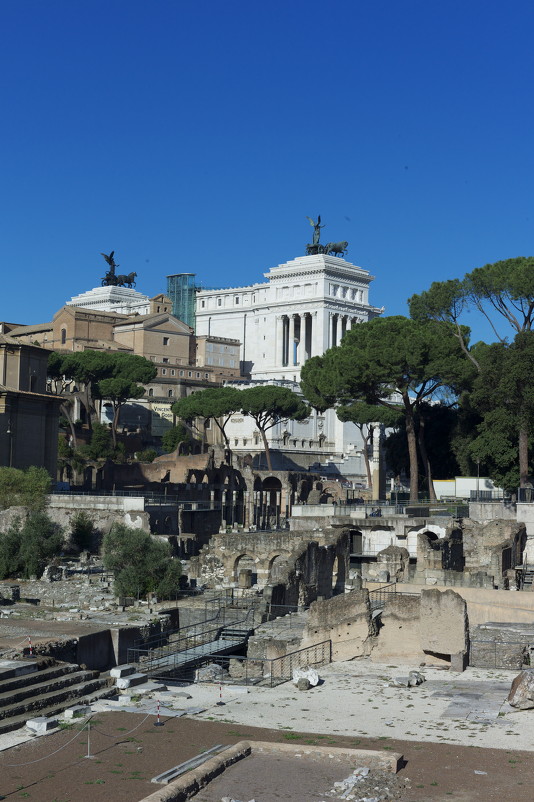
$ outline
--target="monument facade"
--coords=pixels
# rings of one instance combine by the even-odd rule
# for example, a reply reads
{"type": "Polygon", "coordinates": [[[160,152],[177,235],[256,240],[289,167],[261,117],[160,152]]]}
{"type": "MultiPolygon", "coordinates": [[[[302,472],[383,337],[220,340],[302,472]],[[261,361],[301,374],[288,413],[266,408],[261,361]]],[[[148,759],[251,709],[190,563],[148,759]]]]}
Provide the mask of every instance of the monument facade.
{"type": "Polygon", "coordinates": [[[379,315],[383,311],[369,304],[369,288],[373,278],[368,271],[330,254],[317,254],[300,257],[273,268],[265,276],[268,281],[243,287],[198,291],[196,305],[196,335],[216,335],[241,340],[241,373],[244,378],[259,380],[287,380],[299,382],[301,365],[310,357],[323,354],[328,348],[338,345],[346,332],[353,326],[379,315]]]}
{"type": "MultiPolygon", "coordinates": [[[[240,358],[241,386],[265,382],[279,384],[298,392],[302,365],[311,357],[321,355],[329,348],[339,345],[345,333],[354,326],[381,314],[383,310],[369,303],[369,292],[373,277],[370,272],[342,258],[348,248],[348,242],[320,244],[322,225],[320,216],[316,222],[308,217],[313,229],[313,241],[306,246],[306,254],[270,269],[265,275],[266,281],[248,286],[196,291],[196,336],[225,336],[241,341],[240,358]]],[[[280,422],[267,433],[271,446],[285,462],[277,467],[288,467],[288,459],[303,467],[336,459],[334,471],[353,476],[364,476],[363,444],[359,431],[353,424],[340,422],[332,409],[321,415],[313,410],[308,420],[280,422]],[[346,465],[339,465],[339,459],[346,460],[346,465]]],[[[246,454],[262,451],[261,438],[250,418],[237,414],[230,420],[227,430],[232,450],[246,454]]]]}

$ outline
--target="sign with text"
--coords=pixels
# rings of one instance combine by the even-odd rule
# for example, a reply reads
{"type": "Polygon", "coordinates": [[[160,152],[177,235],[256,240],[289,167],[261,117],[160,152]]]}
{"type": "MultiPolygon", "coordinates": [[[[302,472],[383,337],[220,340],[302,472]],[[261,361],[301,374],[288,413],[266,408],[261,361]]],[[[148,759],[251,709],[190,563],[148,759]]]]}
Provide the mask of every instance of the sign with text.
{"type": "Polygon", "coordinates": [[[151,434],[157,436],[162,436],[168,429],[172,428],[174,416],[171,410],[171,404],[162,402],[161,403],[154,402],[150,403],[151,421],[151,434]]]}

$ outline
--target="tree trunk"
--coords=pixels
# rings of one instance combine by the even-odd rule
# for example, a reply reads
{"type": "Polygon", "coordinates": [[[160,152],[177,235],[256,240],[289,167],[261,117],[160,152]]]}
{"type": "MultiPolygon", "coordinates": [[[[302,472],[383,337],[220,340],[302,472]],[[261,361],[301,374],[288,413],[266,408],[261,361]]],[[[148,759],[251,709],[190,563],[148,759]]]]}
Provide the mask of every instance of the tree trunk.
{"type": "Polygon", "coordinates": [[[225,431],[224,426],[221,425],[216,417],[213,418],[213,419],[220,430],[222,434],[223,438],[223,441],[227,449],[230,447],[229,440],[225,431]]]}
{"type": "Polygon", "coordinates": [[[433,486],[431,465],[427,453],[425,439],[425,423],[423,415],[421,413],[419,419],[419,426],[418,437],[419,447],[423,465],[424,467],[428,491],[430,501],[436,501],[436,494],[433,486]]]}
{"type": "Polygon", "coordinates": [[[264,445],[265,452],[267,464],[267,469],[272,472],[272,466],[270,453],[266,435],[265,430],[262,428],[258,427],[260,431],[264,445]]]}
{"type": "Polygon", "coordinates": [[[89,431],[92,431],[92,411],[94,411],[91,398],[90,389],[90,385],[85,385],[83,390],[76,393],[85,409],[86,413],[87,424],[89,431]]]}
{"type": "Polygon", "coordinates": [[[405,409],[405,425],[407,438],[410,468],[410,502],[418,502],[418,470],[417,447],[413,411],[407,395],[403,398],[405,409]]]}
{"type": "Polygon", "coordinates": [[[519,436],[519,448],[518,446],[519,457],[520,487],[525,487],[528,481],[529,469],[528,462],[529,464],[528,439],[528,425],[524,422],[520,425],[519,436]]]}
{"type": "Polygon", "coordinates": [[[111,430],[112,432],[112,439],[114,448],[116,448],[117,444],[116,431],[118,424],[120,412],[121,404],[116,404],[118,405],[114,405],[114,412],[111,430]]]}
{"type": "Polygon", "coordinates": [[[72,448],[76,450],[77,444],[76,431],[72,418],[70,410],[66,404],[66,402],[62,402],[60,405],[60,411],[66,419],[70,429],[72,440],[72,448]]]}

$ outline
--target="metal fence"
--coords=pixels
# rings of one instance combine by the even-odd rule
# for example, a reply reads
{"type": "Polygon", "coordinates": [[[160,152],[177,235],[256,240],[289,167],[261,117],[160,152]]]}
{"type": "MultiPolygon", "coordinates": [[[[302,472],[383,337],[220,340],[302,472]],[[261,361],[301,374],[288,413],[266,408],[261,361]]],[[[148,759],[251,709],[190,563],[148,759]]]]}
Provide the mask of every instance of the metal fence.
{"type": "Polygon", "coordinates": [[[470,652],[469,665],[474,667],[516,670],[531,667],[531,647],[527,641],[505,641],[472,639],[470,643],[470,652]]]}
{"type": "Polygon", "coordinates": [[[186,509],[203,510],[221,510],[221,502],[219,501],[189,499],[185,500],[181,497],[172,493],[167,494],[157,493],[140,489],[139,491],[116,490],[64,490],[53,488],[50,495],[69,496],[123,497],[130,498],[144,498],[148,505],[153,504],[174,505],[182,507],[186,509]]]}
{"type": "Polygon", "coordinates": [[[384,608],[388,601],[398,596],[421,596],[418,591],[413,592],[407,591],[398,591],[397,588],[396,583],[393,582],[369,591],[369,599],[371,611],[384,608]]]}
{"type": "Polygon", "coordinates": [[[176,667],[171,676],[174,681],[191,683],[214,682],[235,685],[260,685],[264,687],[274,687],[292,679],[295,669],[318,668],[331,663],[332,649],[331,641],[329,640],[290,653],[277,658],[252,658],[234,655],[206,654],[193,666],[176,667]]]}
{"type": "Polygon", "coordinates": [[[384,606],[387,600],[396,595],[397,591],[395,582],[390,584],[384,585],[379,588],[369,591],[369,599],[371,611],[381,608],[384,606]]]}

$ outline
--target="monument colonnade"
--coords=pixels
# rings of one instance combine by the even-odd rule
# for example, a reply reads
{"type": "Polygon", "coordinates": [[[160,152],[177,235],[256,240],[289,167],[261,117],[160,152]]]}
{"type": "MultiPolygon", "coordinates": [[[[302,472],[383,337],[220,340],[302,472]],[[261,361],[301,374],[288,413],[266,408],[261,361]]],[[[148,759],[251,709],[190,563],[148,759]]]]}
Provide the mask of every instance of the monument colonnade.
{"type": "Polygon", "coordinates": [[[329,312],[324,321],[328,323],[327,340],[325,344],[323,328],[318,323],[318,312],[314,312],[284,314],[276,317],[275,341],[276,345],[276,364],[285,367],[300,366],[312,356],[322,355],[326,349],[339,345],[346,332],[350,330],[354,324],[361,322],[359,317],[346,313],[329,312]]]}

